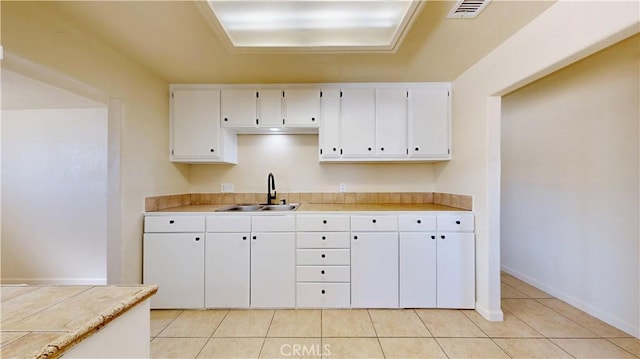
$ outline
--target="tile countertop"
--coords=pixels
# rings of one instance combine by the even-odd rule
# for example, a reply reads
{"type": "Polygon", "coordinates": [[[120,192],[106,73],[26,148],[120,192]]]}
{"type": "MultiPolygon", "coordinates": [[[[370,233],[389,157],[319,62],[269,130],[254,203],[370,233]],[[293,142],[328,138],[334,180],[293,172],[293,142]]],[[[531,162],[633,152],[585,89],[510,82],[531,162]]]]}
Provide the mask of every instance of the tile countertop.
{"type": "Polygon", "coordinates": [[[1,285],[0,290],[1,312],[0,331],[0,358],[57,358],[72,347],[93,334],[113,320],[156,293],[159,288],[155,285],[109,286],[40,286],[18,285],[1,285]]]}
{"type": "MultiPolygon", "coordinates": [[[[470,212],[463,209],[441,205],[433,204],[311,204],[305,203],[300,205],[296,211],[292,212],[277,212],[279,214],[288,213],[313,212],[337,212],[344,211],[355,212],[378,211],[461,211],[470,212]]],[[[192,205],[170,208],[157,211],[147,212],[145,214],[164,213],[205,213],[214,212],[219,209],[229,206],[233,204],[217,204],[213,205],[192,205]]],[[[242,212],[245,214],[265,213],[266,212],[242,212]]],[[[217,212],[220,213],[228,213],[239,214],[239,212],[217,212]]],[[[276,212],[267,212],[273,214],[276,212]]]]}

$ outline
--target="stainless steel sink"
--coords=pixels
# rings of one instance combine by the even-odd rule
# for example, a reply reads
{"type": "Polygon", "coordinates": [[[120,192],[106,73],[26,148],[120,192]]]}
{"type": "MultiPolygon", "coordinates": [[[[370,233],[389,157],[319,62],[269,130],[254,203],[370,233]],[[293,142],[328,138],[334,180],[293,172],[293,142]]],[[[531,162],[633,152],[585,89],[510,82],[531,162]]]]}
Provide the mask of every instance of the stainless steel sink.
{"type": "Polygon", "coordinates": [[[271,211],[295,211],[299,207],[300,203],[294,203],[290,204],[237,204],[226,206],[215,211],[217,212],[248,212],[271,211]]]}

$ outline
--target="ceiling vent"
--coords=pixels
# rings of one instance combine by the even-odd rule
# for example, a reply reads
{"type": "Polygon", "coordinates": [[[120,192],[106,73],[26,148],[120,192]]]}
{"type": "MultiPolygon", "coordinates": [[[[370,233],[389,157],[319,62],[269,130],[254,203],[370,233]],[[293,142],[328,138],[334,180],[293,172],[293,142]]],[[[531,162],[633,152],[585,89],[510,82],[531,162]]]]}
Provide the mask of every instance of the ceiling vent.
{"type": "Polygon", "coordinates": [[[475,18],[486,6],[490,0],[459,0],[449,13],[447,17],[450,18],[475,18]]]}

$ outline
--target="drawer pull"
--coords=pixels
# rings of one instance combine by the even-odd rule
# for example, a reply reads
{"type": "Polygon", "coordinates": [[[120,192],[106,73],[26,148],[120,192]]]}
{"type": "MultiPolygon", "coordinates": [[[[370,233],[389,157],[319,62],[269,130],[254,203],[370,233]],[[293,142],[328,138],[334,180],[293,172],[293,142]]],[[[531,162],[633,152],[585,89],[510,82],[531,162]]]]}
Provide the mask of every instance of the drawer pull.
{"type": "Polygon", "coordinates": [[[323,290],[325,289],[321,290],[321,294],[325,294],[325,290],[323,290]]]}
{"type": "Polygon", "coordinates": [[[458,219],[455,223],[458,225],[462,224],[461,223],[458,219]]]}
{"type": "Polygon", "coordinates": [[[200,239],[200,237],[195,237],[195,241],[199,241],[200,239]]]}
{"type": "Polygon", "coordinates": [[[321,258],[325,258],[327,256],[325,254],[321,254],[321,258]]]}
{"type": "Polygon", "coordinates": [[[321,274],[325,274],[325,270],[321,270],[321,274]]]}
{"type": "Polygon", "coordinates": [[[245,236],[243,236],[242,239],[245,240],[248,238],[245,236]]]}
{"type": "Polygon", "coordinates": [[[441,235],[441,239],[445,239],[445,235],[441,235]]]}
{"type": "Polygon", "coordinates": [[[358,238],[358,236],[354,236],[354,240],[357,240],[358,238]]]}
{"type": "Polygon", "coordinates": [[[257,236],[253,236],[252,239],[255,240],[257,239],[257,236]]]}
{"type": "Polygon", "coordinates": [[[326,240],[326,236],[322,236],[321,240],[322,238],[322,240],[326,240]]]}
{"type": "Polygon", "coordinates": [[[375,224],[377,222],[376,219],[374,219],[371,221],[375,224]]]}
{"type": "Polygon", "coordinates": [[[432,234],[431,239],[436,239],[436,237],[437,236],[433,235],[432,234]]]}
{"type": "Polygon", "coordinates": [[[171,220],[169,220],[169,224],[174,224],[175,222],[173,219],[171,220]]]}
{"type": "Polygon", "coordinates": [[[417,222],[419,224],[421,224],[422,223],[420,219],[418,219],[417,222]]]}
{"type": "Polygon", "coordinates": [[[327,219],[323,220],[323,224],[327,224],[327,220],[325,220],[327,219]]]}

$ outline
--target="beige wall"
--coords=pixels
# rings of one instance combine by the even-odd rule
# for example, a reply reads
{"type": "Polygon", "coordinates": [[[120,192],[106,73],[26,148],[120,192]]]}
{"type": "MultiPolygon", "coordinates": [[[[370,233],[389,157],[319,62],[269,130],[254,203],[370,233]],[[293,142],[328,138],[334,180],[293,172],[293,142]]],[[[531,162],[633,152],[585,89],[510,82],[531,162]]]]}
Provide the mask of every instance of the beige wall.
{"type": "Polygon", "coordinates": [[[106,284],[107,238],[106,234],[107,148],[107,109],[105,108],[8,110],[2,110],[2,229],[1,274],[3,283],[84,284],[106,284]]]}
{"type": "MultiPolygon", "coordinates": [[[[114,205],[120,212],[121,227],[115,237],[119,242],[121,258],[109,258],[121,263],[116,269],[110,268],[109,282],[141,283],[142,253],[142,215],[145,196],[186,192],[188,188],[188,166],[171,164],[168,159],[168,85],[160,78],[111,48],[99,39],[81,29],[73,22],[59,15],[49,3],[2,2],[2,43],[5,51],[25,58],[87,84],[104,92],[107,96],[122,99],[123,113],[119,134],[109,133],[109,141],[117,141],[119,136],[121,156],[116,164],[120,170],[119,182],[121,197],[109,200],[120,201],[114,205]]],[[[110,130],[119,127],[110,125],[110,130]]]]}
{"type": "Polygon", "coordinates": [[[474,196],[474,208],[476,212],[476,264],[477,310],[486,318],[501,319],[500,298],[500,105],[500,95],[522,86],[639,31],[640,11],[638,2],[632,1],[612,2],[583,2],[559,1],[453,81],[452,109],[453,161],[436,166],[436,191],[470,194],[474,196]]]}
{"type": "Polygon", "coordinates": [[[434,191],[434,165],[427,163],[397,164],[370,164],[318,163],[318,135],[238,135],[238,165],[192,165],[190,174],[191,192],[219,192],[221,183],[233,183],[236,192],[266,192],[267,173],[275,174],[277,188],[278,192],[339,192],[339,183],[345,183],[349,192],[389,192],[434,191]]]}
{"type": "Polygon", "coordinates": [[[504,97],[502,107],[502,193],[501,200],[502,268],[529,281],[558,297],[636,335],[640,329],[640,286],[639,197],[640,45],[640,36],[637,35],[504,97]]]}

